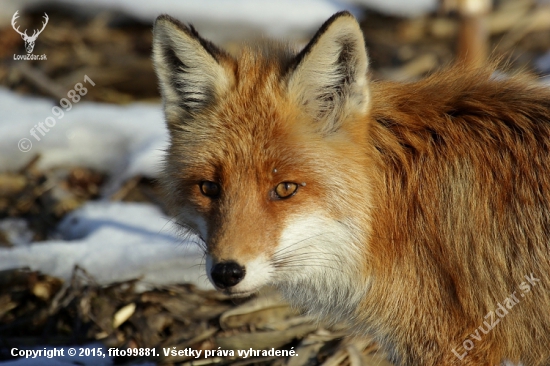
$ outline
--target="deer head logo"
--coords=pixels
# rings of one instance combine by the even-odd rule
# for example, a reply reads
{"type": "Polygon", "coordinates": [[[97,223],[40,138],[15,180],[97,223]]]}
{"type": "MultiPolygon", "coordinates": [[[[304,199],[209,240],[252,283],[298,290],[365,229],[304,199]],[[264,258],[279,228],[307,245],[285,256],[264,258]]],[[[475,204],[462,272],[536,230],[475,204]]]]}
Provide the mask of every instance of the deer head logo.
{"type": "Polygon", "coordinates": [[[16,11],[12,18],[11,24],[14,30],[19,34],[20,34],[25,43],[25,48],[27,53],[32,53],[35,45],[35,42],[39,34],[43,31],[47,24],[49,19],[46,12],[44,16],[45,22],[42,23],[43,25],[41,30],[35,30],[31,36],[26,35],[27,29],[23,32],[19,31],[19,25],[16,29],[16,20],[19,16],[18,15],[18,11],[16,11]]]}

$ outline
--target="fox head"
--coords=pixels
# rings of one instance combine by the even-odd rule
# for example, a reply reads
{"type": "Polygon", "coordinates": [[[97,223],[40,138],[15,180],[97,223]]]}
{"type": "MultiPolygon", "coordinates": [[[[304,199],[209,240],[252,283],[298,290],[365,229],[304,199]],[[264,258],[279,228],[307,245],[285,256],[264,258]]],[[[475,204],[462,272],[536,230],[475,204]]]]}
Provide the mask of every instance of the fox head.
{"type": "Polygon", "coordinates": [[[301,52],[294,52],[290,46],[276,43],[244,47],[239,56],[233,56],[201,37],[195,30],[166,15],[160,16],[154,26],[153,61],[159,79],[170,140],[163,179],[170,204],[180,225],[196,233],[204,242],[207,275],[217,289],[236,295],[249,295],[268,283],[279,286],[290,300],[322,312],[327,303],[344,309],[339,313],[345,317],[367,289],[368,273],[366,242],[369,231],[369,214],[371,207],[369,156],[367,149],[369,98],[367,73],[368,61],[361,30],[356,20],[346,11],[330,17],[301,52]]]}

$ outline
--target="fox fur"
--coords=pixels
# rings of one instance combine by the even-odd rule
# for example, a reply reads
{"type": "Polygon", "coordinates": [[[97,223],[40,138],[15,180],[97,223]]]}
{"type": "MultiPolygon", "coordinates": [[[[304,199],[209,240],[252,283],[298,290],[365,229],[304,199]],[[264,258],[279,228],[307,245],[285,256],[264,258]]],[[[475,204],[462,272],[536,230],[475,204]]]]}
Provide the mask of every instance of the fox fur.
{"type": "Polygon", "coordinates": [[[235,57],[201,37],[195,30],[166,15],[159,16],[154,27],[153,61],[159,80],[170,138],[162,180],[170,204],[179,224],[203,240],[209,278],[217,263],[236,262],[244,278],[222,290],[237,296],[249,295],[268,283],[277,286],[290,303],[328,322],[347,322],[351,334],[374,336],[396,365],[498,365],[508,361],[529,366],[550,364],[550,89],[525,76],[495,77],[492,68],[473,70],[457,65],[418,82],[398,83],[370,80],[363,36],[356,20],[346,11],[330,17],[304,49],[298,52],[288,45],[274,42],[246,47],[235,57]],[[298,188],[284,200],[275,191],[285,181],[298,188]],[[215,184],[217,194],[204,193],[201,183],[215,184]]]}

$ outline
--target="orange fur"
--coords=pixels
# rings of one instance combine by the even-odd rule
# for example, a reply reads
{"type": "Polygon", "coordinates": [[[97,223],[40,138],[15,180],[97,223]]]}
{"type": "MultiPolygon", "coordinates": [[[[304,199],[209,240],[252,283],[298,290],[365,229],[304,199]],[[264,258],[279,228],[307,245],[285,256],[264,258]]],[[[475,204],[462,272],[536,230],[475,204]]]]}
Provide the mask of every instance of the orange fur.
{"type": "Polygon", "coordinates": [[[528,365],[548,365],[550,361],[550,313],[546,310],[550,304],[549,250],[550,243],[550,91],[524,76],[498,81],[491,78],[491,70],[472,70],[456,67],[414,84],[377,83],[372,86],[373,102],[369,138],[377,162],[379,177],[377,209],[373,217],[371,249],[376,255],[371,263],[376,274],[388,281],[362,303],[370,320],[386,327],[404,329],[387,340],[401,354],[407,354],[404,364],[431,364],[496,365],[505,358],[528,365]],[[484,322],[483,317],[514,291],[527,275],[532,273],[540,280],[540,287],[528,294],[488,333],[461,362],[450,350],[454,348],[463,352],[462,342],[484,322]]]}
{"type": "Polygon", "coordinates": [[[369,82],[366,76],[366,55],[357,23],[348,13],[339,13],[326,22],[308,46],[297,55],[286,46],[275,44],[262,48],[245,48],[236,59],[201,38],[194,30],[164,15],[155,24],[154,61],[160,81],[171,139],[163,180],[169,201],[181,225],[203,237],[213,273],[217,265],[234,262],[243,268],[237,283],[222,284],[225,292],[243,295],[254,291],[267,282],[277,285],[290,302],[329,321],[348,321],[351,333],[373,335],[387,349],[396,365],[497,365],[505,360],[543,366],[550,362],[550,90],[523,76],[498,79],[491,77],[492,69],[470,70],[459,65],[415,83],[369,82]],[[492,330],[479,333],[485,317],[513,294],[520,299],[492,330]],[[294,197],[273,200],[275,187],[283,181],[299,185],[294,197]],[[200,188],[203,181],[217,183],[221,193],[215,197],[206,196],[200,188]],[[521,285],[531,273],[538,281],[526,293],[521,285]],[[473,347],[465,353],[463,342],[472,342],[473,347]]]}

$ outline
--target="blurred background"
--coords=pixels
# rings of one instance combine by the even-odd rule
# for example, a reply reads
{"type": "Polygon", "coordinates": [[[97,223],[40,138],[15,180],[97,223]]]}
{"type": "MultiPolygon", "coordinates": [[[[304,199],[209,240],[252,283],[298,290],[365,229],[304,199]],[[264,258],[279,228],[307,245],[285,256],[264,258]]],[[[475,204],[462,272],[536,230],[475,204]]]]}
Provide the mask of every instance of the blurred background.
{"type": "Polygon", "coordinates": [[[193,25],[206,38],[236,53],[243,43],[270,38],[286,39],[302,47],[326,19],[339,10],[349,10],[358,18],[365,36],[373,79],[411,82],[454,62],[463,62],[479,68],[491,60],[499,60],[501,75],[521,71],[532,73],[542,83],[550,83],[550,0],[211,0],[157,1],[103,0],[3,0],[0,4],[0,365],[223,364],[248,365],[389,365],[374,341],[350,339],[337,325],[326,329],[290,308],[269,289],[255,297],[236,301],[213,291],[204,274],[203,258],[193,237],[180,235],[164,209],[156,181],[167,138],[156,79],[151,62],[152,21],[163,12],[193,25]],[[65,349],[77,345],[105,350],[112,347],[130,351],[143,347],[156,348],[158,355],[116,356],[99,357],[92,355],[29,359],[11,356],[11,349],[65,349]],[[246,359],[224,355],[194,361],[191,355],[164,355],[163,349],[293,349],[300,357],[263,356],[246,359]]]}

